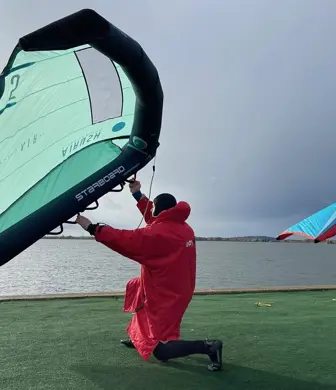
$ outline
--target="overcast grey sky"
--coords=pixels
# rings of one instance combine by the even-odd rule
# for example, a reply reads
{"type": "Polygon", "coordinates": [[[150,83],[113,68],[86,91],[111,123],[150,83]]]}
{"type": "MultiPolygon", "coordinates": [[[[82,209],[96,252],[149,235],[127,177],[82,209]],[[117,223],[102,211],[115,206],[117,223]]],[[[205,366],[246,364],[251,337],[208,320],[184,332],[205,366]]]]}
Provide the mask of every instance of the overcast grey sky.
{"type": "MultiPolygon", "coordinates": [[[[198,235],[236,235],[259,234],[275,235],[299,220],[336,200],[336,186],[332,176],[336,135],[336,55],[334,42],[336,34],[336,2],[332,0],[168,0],[100,0],[88,1],[12,0],[1,5],[0,44],[0,63],[3,68],[17,40],[23,35],[61,17],[85,7],[93,8],[139,42],[158,68],[165,95],[163,123],[153,193],[170,192],[191,203],[192,211],[190,222],[198,235]]],[[[105,222],[117,227],[135,228],[141,220],[127,188],[123,194],[110,194],[102,199],[100,210],[86,214],[96,221],[105,222]]],[[[147,193],[151,172],[151,165],[138,174],[147,193]]]]}

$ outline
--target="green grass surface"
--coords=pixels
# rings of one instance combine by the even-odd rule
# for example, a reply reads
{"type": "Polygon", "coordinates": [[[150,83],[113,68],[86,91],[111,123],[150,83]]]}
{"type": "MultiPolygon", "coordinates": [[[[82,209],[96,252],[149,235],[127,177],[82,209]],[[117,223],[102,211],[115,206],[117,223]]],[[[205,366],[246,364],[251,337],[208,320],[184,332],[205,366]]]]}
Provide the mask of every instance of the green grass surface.
{"type": "Polygon", "coordinates": [[[182,329],[183,338],[222,338],[228,342],[224,350],[224,371],[212,373],[207,370],[208,359],[198,356],[172,361],[167,364],[161,364],[152,359],[148,362],[143,361],[136,351],[127,349],[119,344],[119,340],[125,337],[125,328],[130,316],[122,313],[122,299],[106,298],[92,298],[72,300],[1,302],[1,313],[0,390],[7,390],[70,390],[119,389],[153,390],[189,389],[200,390],[314,390],[336,390],[336,300],[336,291],[324,292],[303,292],[196,296],[186,314],[182,329]],[[271,307],[255,307],[257,301],[273,303],[271,307]]]}

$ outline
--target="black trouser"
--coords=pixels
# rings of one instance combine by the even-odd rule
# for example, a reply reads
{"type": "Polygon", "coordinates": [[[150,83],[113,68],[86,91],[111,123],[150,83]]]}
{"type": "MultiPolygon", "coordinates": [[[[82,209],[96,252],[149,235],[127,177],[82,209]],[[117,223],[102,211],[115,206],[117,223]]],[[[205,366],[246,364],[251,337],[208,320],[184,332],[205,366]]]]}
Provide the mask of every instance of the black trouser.
{"type": "Polygon", "coordinates": [[[154,357],[161,361],[166,361],[170,359],[184,357],[194,354],[209,354],[209,348],[203,340],[188,341],[182,340],[175,340],[165,343],[159,343],[153,352],[154,357]]]}

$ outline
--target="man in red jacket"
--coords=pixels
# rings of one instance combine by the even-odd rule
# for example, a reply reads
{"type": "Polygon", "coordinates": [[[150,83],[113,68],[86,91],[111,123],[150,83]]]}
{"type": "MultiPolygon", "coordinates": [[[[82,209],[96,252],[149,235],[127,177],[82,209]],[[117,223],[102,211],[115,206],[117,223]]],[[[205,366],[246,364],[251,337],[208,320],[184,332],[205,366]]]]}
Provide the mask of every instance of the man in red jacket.
{"type": "Polygon", "coordinates": [[[152,202],[140,192],[141,184],[137,180],[130,184],[130,189],[137,202],[137,207],[143,215],[146,223],[146,227],[133,230],[122,230],[99,224],[92,224],[90,220],[82,216],[77,217],[77,223],[94,236],[96,241],[101,243],[123,256],[135,261],[141,265],[141,276],[127,282],[124,306],[124,311],[134,313],[132,318],[126,330],[129,336],[129,340],[121,340],[122,344],[137,350],[144,360],[148,360],[151,354],[164,363],[170,359],[196,354],[208,355],[211,361],[207,368],[212,371],[222,370],[222,342],[218,340],[196,340],[192,341],[180,340],[180,326],[185,312],[193,296],[196,277],[196,259],[195,236],[191,227],[186,222],[192,210],[187,202],[179,202],[170,194],[160,194],[152,202]]]}

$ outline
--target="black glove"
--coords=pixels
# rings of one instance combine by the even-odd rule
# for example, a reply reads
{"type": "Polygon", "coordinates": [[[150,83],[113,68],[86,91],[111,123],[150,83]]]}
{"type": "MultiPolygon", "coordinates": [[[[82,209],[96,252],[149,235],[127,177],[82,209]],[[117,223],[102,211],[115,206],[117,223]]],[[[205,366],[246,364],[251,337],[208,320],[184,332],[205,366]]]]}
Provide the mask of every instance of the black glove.
{"type": "Polygon", "coordinates": [[[90,224],[87,229],[88,233],[93,236],[94,236],[97,228],[98,224],[90,224]]]}

